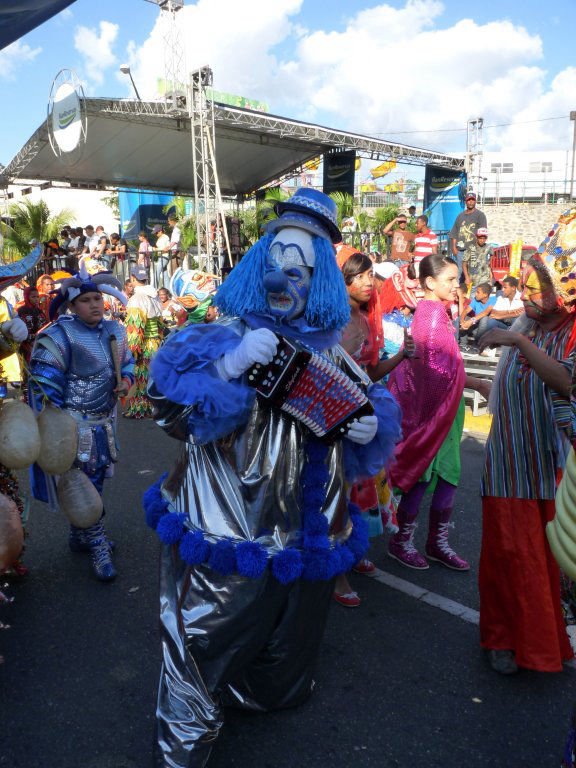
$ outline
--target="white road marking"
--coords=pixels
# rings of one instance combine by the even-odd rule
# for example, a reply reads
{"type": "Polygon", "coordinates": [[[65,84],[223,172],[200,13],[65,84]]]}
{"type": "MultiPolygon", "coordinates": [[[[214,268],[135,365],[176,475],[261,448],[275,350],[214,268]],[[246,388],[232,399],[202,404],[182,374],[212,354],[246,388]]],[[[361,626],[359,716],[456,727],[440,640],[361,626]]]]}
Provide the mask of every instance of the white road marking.
{"type": "MultiPolygon", "coordinates": [[[[479,625],[479,612],[456,601],[426,589],[406,580],[376,568],[373,579],[426,604],[440,609],[467,622],[475,625],[479,625]]],[[[576,653],[576,628],[569,627],[568,634],[576,653]],[[575,630],[570,633],[570,629],[575,630]]],[[[576,670],[576,658],[563,663],[565,665],[576,670]]]]}
{"type": "Polygon", "coordinates": [[[439,594],[428,590],[408,581],[376,568],[376,572],[372,578],[394,589],[434,607],[438,608],[467,622],[477,625],[479,624],[479,612],[465,605],[450,599],[439,594]]]}

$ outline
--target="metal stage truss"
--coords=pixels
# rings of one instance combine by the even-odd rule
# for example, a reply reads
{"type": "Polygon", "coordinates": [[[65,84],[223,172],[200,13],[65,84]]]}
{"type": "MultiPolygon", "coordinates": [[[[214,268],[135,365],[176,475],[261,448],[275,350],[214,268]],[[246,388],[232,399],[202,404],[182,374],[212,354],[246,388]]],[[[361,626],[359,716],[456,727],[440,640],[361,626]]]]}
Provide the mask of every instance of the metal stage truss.
{"type": "MultiPolygon", "coordinates": [[[[21,150],[0,174],[0,186],[6,186],[19,178],[88,183],[108,187],[130,186],[171,191],[180,194],[193,194],[194,188],[191,158],[191,122],[187,108],[167,113],[164,101],[145,102],[125,99],[86,98],[85,103],[88,121],[86,150],[82,162],[72,169],[63,168],[50,149],[46,121],[41,125],[21,150]]],[[[295,173],[310,159],[334,150],[355,150],[359,157],[380,161],[393,159],[400,163],[423,166],[428,164],[455,169],[464,169],[464,158],[371,137],[214,102],[215,152],[222,196],[239,197],[252,194],[258,189],[295,173]]]]}

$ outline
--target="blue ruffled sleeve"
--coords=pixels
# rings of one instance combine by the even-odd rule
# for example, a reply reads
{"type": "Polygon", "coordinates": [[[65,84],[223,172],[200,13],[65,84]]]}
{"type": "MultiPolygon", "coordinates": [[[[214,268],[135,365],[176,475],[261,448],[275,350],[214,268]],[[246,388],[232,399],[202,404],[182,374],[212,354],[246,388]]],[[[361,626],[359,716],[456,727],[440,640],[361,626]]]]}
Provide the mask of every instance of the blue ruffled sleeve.
{"type": "Polygon", "coordinates": [[[375,383],[369,387],[367,394],[374,408],[374,412],[378,419],[378,430],[372,441],[365,445],[360,445],[346,439],[343,442],[343,453],[345,474],[347,482],[352,483],[377,475],[386,465],[392,456],[396,445],[401,438],[401,409],[392,394],[383,385],[375,383]]]}
{"type": "Polygon", "coordinates": [[[168,401],[186,407],[188,433],[192,435],[197,443],[211,442],[228,434],[247,421],[255,400],[255,390],[243,384],[241,379],[223,381],[218,374],[215,364],[224,354],[234,349],[242,340],[239,334],[227,327],[215,324],[193,326],[174,333],[157,353],[151,364],[151,376],[155,390],[168,401]]]}

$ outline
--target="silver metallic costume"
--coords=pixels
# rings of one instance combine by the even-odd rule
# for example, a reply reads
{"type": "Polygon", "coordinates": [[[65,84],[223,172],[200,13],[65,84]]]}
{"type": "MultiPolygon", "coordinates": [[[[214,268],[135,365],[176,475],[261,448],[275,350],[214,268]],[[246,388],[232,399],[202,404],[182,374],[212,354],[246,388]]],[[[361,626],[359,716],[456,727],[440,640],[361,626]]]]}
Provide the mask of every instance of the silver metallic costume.
{"type": "Polygon", "coordinates": [[[42,381],[43,364],[65,373],[65,383],[63,387],[50,378],[53,371],[49,371],[47,381],[60,389],[63,402],[62,407],[88,414],[98,414],[110,412],[116,406],[116,399],[113,393],[116,383],[110,345],[110,337],[114,334],[118,342],[120,360],[125,364],[130,361],[125,328],[115,320],[103,320],[96,329],[89,327],[74,315],[65,315],[38,334],[32,358],[35,364],[36,378],[42,381]]]}
{"type": "MultiPolygon", "coordinates": [[[[299,580],[287,585],[277,582],[269,570],[258,580],[235,575],[223,576],[206,566],[188,566],[180,557],[176,546],[165,547],[161,559],[161,612],[163,661],[157,709],[158,743],[157,765],[163,768],[197,768],[205,765],[222,722],[221,704],[262,711],[293,706],[304,701],[311,691],[313,667],[323,632],[333,581],[311,582],[299,580]]],[[[157,421],[172,437],[185,441],[184,454],[164,484],[163,493],[172,510],[185,515],[187,528],[202,531],[210,542],[227,536],[236,541],[257,541],[271,554],[296,543],[301,535],[302,517],[299,479],[304,465],[307,429],[278,410],[261,406],[257,399],[246,422],[226,437],[200,445],[196,442],[188,421],[193,409],[165,399],[152,379],[148,395],[158,410],[157,421]]],[[[329,476],[323,508],[332,541],[347,539],[350,529],[342,463],[342,442],[329,447],[327,462],[329,476]]],[[[369,383],[365,375],[339,346],[325,353],[361,386],[369,383]]],[[[217,323],[242,335],[249,329],[242,321],[223,318],[217,323]]]]}
{"type": "Polygon", "coordinates": [[[115,410],[117,401],[113,391],[116,385],[116,379],[109,338],[114,335],[117,341],[123,376],[131,376],[133,365],[124,326],[114,320],[104,320],[95,328],[86,325],[74,315],[62,315],[51,325],[39,333],[31,357],[30,367],[34,378],[54,403],[68,412],[78,424],[78,463],[92,476],[118,459],[115,436],[115,410]],[[103,433],[104,440],[95,441],[96,432],[103,433]],[[102,454],[102,446],[106,446],[106,455],[102,454]]]}

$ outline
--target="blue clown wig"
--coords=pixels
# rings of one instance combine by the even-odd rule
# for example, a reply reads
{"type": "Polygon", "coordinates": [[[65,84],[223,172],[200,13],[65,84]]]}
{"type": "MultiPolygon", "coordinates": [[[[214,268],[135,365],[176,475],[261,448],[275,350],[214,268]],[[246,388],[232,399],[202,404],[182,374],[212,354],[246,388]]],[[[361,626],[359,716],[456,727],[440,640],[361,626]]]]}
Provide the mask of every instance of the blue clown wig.
{"type": "MultiPolygon", "coordinates": [[[[304,315],[307,324],[317,329],[329,331],[340,330],[348,324],[350,317],[349,302],[343,276],[337,265],[333,245],[324,238],[313,235],[313,244],[315,255],[315,266],[312,272],[310,290],[304,315]]],[[[268,314],[269,310],[263,280],[266,269],[266,261],[270,246],[276,235],[271,233],[264,236],[247,252],[219,289],[214,301],[224,315],[242,317],[245,313],[268,314]]]]}

